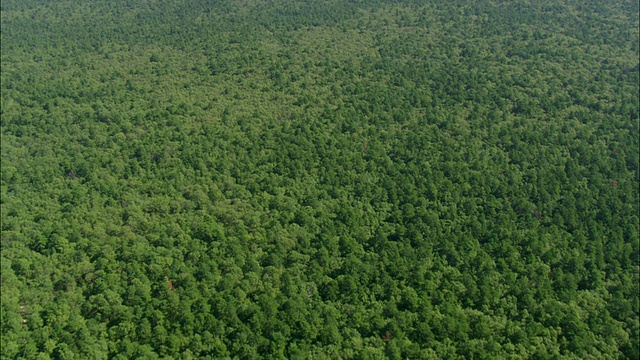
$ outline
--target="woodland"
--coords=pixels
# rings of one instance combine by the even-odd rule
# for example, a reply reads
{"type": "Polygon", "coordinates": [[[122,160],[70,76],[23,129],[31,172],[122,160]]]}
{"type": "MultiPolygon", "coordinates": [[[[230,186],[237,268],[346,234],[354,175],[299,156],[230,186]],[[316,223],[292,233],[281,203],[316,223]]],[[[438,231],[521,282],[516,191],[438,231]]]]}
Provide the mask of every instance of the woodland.
{"type": "Polygon", "coordinates": [[[639,9],[637,0],[395,0],[2,0],[1,7],[1,193],[1,359],[639,359],[639,9]]]}

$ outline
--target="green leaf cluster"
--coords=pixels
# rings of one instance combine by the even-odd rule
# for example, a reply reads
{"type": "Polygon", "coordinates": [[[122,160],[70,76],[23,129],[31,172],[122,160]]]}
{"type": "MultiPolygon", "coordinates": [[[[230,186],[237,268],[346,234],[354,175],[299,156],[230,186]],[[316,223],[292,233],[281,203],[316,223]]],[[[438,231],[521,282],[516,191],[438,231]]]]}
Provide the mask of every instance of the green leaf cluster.
{"type": "Polygon", "coordinates": [[[2,252],[1,357],[9,359],[331,359],[639,358],[639,144],[638,3],[633,1],[531,2],[280,0],[90,1],[4,0],[1,15],[1,248],[2,252]]]}

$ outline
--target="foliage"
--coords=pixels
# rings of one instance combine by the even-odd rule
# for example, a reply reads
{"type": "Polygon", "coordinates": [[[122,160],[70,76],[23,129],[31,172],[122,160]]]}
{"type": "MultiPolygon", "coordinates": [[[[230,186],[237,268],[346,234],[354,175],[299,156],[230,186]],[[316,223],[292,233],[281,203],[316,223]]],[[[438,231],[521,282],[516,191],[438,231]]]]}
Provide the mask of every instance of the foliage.
{"type": "Polygon", "coordinates": [[[2,2],[1,83],[2,357],[7,359],[206,358],[354,358],[639,358],[638,118],[638,1],[528,2],[281,0],[90,1],[6,0],[2,2]]]}

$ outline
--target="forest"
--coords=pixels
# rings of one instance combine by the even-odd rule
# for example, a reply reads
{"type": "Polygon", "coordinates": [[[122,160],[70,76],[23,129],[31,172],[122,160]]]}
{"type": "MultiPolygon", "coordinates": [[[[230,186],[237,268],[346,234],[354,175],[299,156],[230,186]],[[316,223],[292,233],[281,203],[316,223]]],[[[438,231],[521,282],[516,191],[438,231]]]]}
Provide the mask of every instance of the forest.
{"type": "Polygon", "coordinates": [[[639,9],[638,0],[313,0],[3,0],[0,6],[1,262],[1,359],[636,359],[640,357],[639,126],[639,9]]]}

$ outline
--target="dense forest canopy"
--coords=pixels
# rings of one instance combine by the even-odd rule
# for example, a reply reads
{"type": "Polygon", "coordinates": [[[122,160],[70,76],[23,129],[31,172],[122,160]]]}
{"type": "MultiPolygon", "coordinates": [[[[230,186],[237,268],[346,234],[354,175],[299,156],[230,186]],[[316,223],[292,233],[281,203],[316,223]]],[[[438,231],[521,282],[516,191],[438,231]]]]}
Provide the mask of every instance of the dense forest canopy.
{"type": "Polygon", "coordinates": [[[639,358],[639,138],[638,0],[533,1],[223,0],[3,0],[1,6],[1,291],[1,357],[8,359],[330,359],[639,358]]]}

